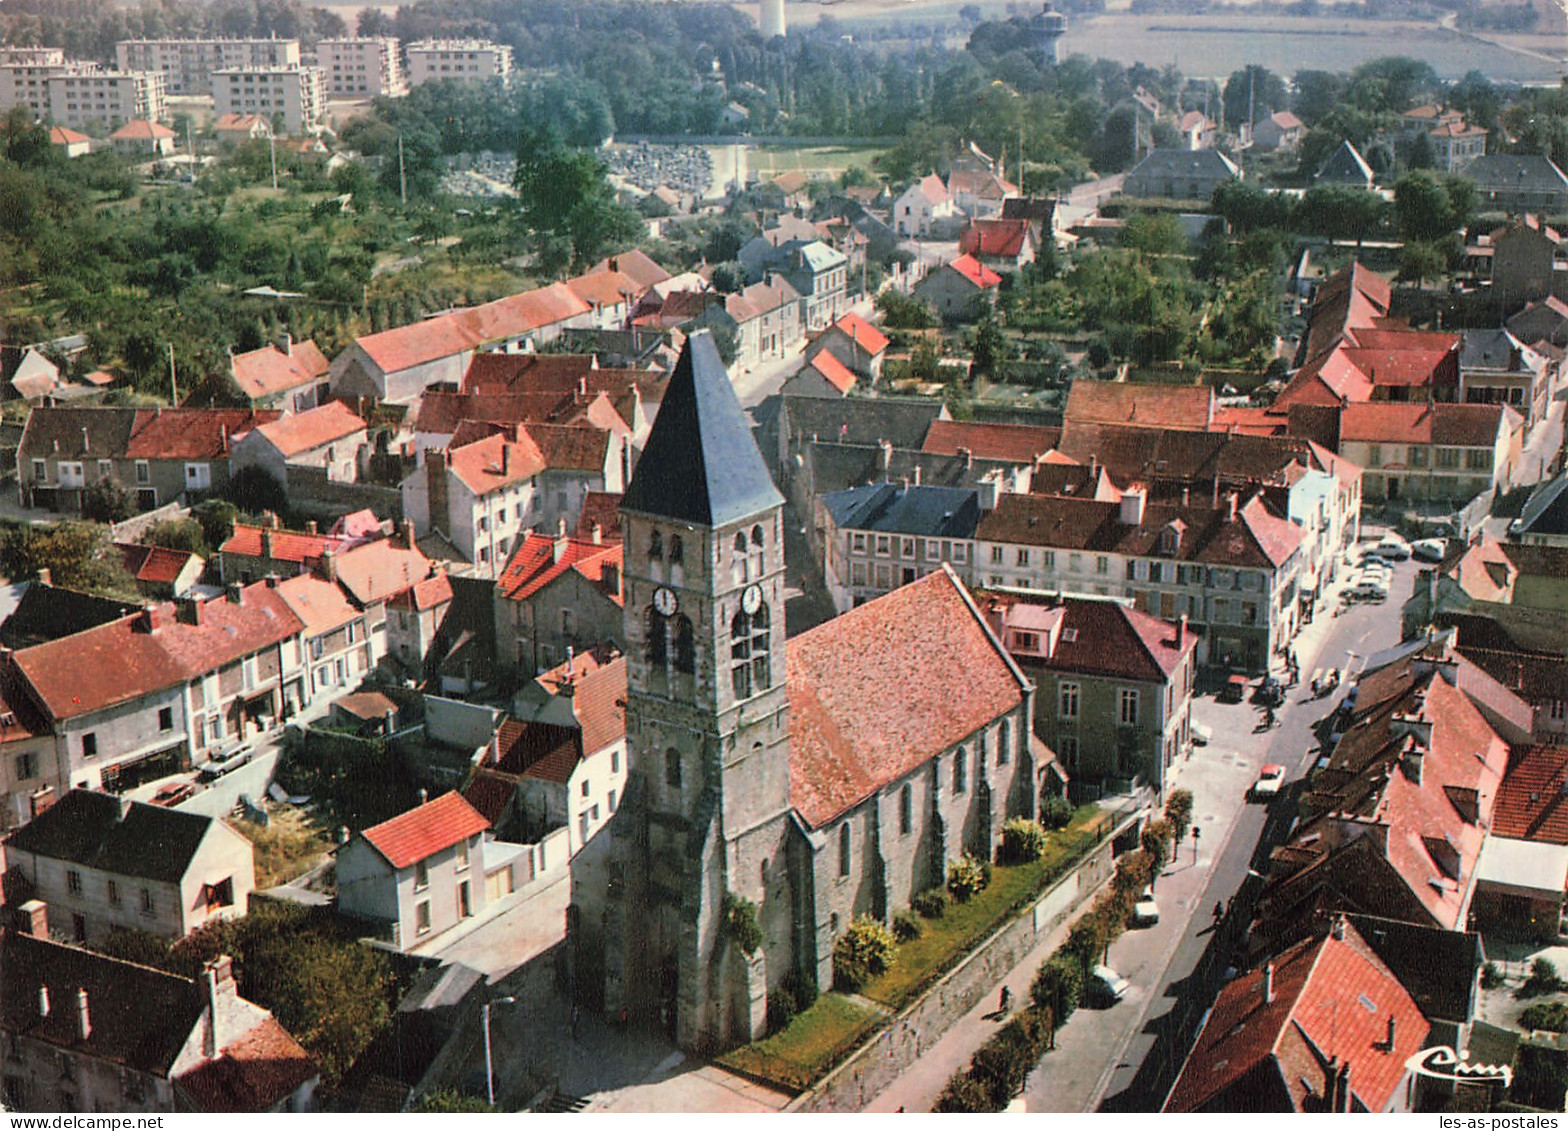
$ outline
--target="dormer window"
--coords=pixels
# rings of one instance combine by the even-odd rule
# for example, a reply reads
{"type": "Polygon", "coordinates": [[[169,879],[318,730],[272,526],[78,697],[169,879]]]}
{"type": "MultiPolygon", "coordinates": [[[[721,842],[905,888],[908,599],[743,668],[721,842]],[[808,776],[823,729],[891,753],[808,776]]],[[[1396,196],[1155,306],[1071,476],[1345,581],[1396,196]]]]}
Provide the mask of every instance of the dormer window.
{"type": "Polygon", "coordinates": [[[1159,547],[1162,554],[1173,555],[1179,551],[1181,543],[1182,529],[1180,523],[1169,523],[1161,531],[1159,547]]]}

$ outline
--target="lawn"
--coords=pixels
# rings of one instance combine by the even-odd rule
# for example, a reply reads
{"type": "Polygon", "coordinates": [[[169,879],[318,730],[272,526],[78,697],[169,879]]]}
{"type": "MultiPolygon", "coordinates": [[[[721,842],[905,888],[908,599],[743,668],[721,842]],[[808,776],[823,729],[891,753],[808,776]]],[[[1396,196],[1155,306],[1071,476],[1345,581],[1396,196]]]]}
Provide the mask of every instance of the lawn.
{"type": "Polygon", "coordinates": [[[875,158],[885,152],[884,148],[827,146],[817,147],[768,147],[760,146],[748,151],[746,156],[749,168],[764,177],[770,177],[786,172],[798,170],[811,174],[835,177],[851,166],[859,166],[869,171],[875,158]]]}
{"type": "Polygon", "coordinates": [[[761,1041],[734,1050],[719,1058],[718,1063],[745,1075],[774,1083],[794,1093],[803,1091],[828,1071],[875,1026],[879,1018],[878,1012],[840,994],[828,993],[820,996],[811,1007],[799,1015],[782,1031],[761,1041]]]}
{"type": "Polygon", "coordinates": [[[923,935],[900,945],[893,966],[884,974],[871,980],[864,989],[865,996],[897,1010],[956,965],[972,948],[1011,917],[1023,905],[1066,872],[1109,825],[1109,817],[1092,805],[1079,808],[1066,828],[1052,833],[1041,859],[1023,864],[994,866],[991,885],[965,903],[951,902],[940,920],[923,920],[923,935]]]}

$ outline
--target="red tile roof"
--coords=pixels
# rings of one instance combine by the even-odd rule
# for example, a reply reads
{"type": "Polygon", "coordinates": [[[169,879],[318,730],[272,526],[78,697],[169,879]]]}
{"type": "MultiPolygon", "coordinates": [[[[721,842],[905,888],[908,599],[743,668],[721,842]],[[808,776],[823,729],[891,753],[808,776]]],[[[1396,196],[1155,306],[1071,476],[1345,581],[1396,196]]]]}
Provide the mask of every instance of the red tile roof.
{"type": "Polygon", "coordinates": [[[1568,845],[1568,747],[1539,745],[1515,751],[1499,789],[1493,813],[1492,831],[1493,835],[1560,845],[1568,845]]]}
{"type": "MultiPolygon", "coordinates": [[[[622,547],[619,542],[595,544],[590,540],[570,536],[556,537],[531,531],[515,548],[496,584],[498,595],[506,599],[520,601],[529,600],[543,588],[569,570],[574,570],[594,584],[603,583],[605,566],[613,566],[618,572],[622,565],[622,547]],[[558,544],[560,556],[556,557],[558,544]]],[[[618,604],[622,598],[618,588],[611,596],[618,604]]]]}
{"type": "Polygon", "coordinates": [[[482,496],[506,486],[533,478],[548,467],[543,454],[528,432],[519,427],[514,433],[515,439],[497,434],[448,450],[446,454],[448,468],[475,496],[482,496]]]}
{"type": "Polygon", "coordinates": [[[368,423],[342,402],[332,401],[315,408],[284,417],[280,420],[259,426],[256,431],[263,436],[285,457],[294,456],[365,431],[368,423]]]}
{"type": "Polygon", "coordinates": [[[396,869],[409,868],[419,861],[490,828],[490,823],[455,790],[378,825],[365,829],[361,835],[396,869]]]}
{"type": "Polygon", "coordinates": [[[967,450],[976,458],[1008,461],[1031,464],[1039,457],[1052,450],[1061,439],[1061,429],[1041,426],[982,422],[966,422],[938,420],[933,422],[924,440],[921,451],[946,455],[959,455],[961,450],[967,450]]]}
{"type": "Polygon", "coordinates": [[[595,272],[604,271],[617,271],[631,278],[642,291],[669,280],[672,276],[653,259],[640,250],[634,249],[602,260],[591,269],[595,272]]]}
{"type": "Polygon", "coordinates": [[[1063,416],[1068,422],[1122,424],[1146,427],[1208,430],[1213,413],[1213,391],[1205,386],[1163,385],[1078,380],[1071,384],[1063,416]]]}
{"type": "Polygon", "coordinates": [[[1256,1088],[1284,1089],[1292,1111],[1314,1110],[1323,1097],[1325,1060],[1332,1056],[1349,1065],[1349,1080],[1354,1097],[1372,1113],[1388,1107],[1406,1073],[1405,1061],[1425,1044],[1430,1027],[1411,995],[1350,924],[1343,925],[1343,939],[1330,934],[1295,945],[1265,967],[1250,971],[1223,987],[1165,1106],[1171,1112],[1258,1110],[1256,1088]],[[1272,999],[1266,1002],[1262,985],[1272,976],[1272,999]],[[1384,1047],[1393,1024],[1394,1047],[1384,1047]]]}
{"type": "Polygon", "coordinates": [[[631,304],[643,290],[632,278],[619,272],[606,270],[583,275],[567,280],[565,285],[578,298],[594,307],[609,307],[631,304]]]}
{"type": "Polygon", "coordinates": [[[1030,225],[1028,220],[974,219],[960,237],[959,252],[970,256],[1015,259],[1023,253],[1030,234],[1030,225]]]}
{"type": "Polygon", "coordinates": [[[815,370],[834,388],[846,396],[856,385],[856,376],[828,350],[822,350],[807,364],[807,368],[815,370]]]}
{"type": "Polygon", "coordinates": [[[282,414],[274,410],[225,409],[220,408],[139,409],[123,456],[134,459],[195,459],[218,460],[228,457],[230,444],[236,435],[281,418],[282,414]]]}
{"type": "Polygon", "coordinates": [[[619,541],[621,537],[621,526],[619,509],[622,496],[620,492],[607,492],[591,491],[586,493],[577,526],[576,535],[579,539],[592,541],[593,526],[600,526],[600,536],[603,542],[619,541]]]}
{"type": "Polygon", "coordinates": [[[267,1112],[319,1075],[319,1069],[306,1051],[275,1018],[269,1016],[224,1048],[219,1058],[207,1060],[178,1078],[177,1086],[199,1109],[213,1114],[267,1112]]]}
{"type": "Polygon", "coordinates": [[[946,265],[981,291],[1001,286],[1001,276],[982,264],[974,256],[965,254],[958,257],[946,265]]]}
{"type": "Polygon", "coordinates": [[[355,343],[383,373],[393,373],[435,360],[472,351],[481,343],[471,332],[451,320],[450,316],[441,316],[357,338],[355,343]]]}
{"type": "Polygon", "coordinates": [[[1020,664],[1036,664],[1055,671],[1066,671],[1154,683],[1167,683],[1195,650],[1199,636],[1190,630],[1180,634],[1178,625],[1114,602],[1065,597],[1051,603],[988,593],[980,601],[983,607],[995,610],[992,628],[1001,627],[1000,637],[1020,664]],[[1018,633],[1035,633],[1043,647],[1032,652],[1021,649],[1018,633]]]}
{"type": "Polygon", "coordinates": [[[570,708],[579,725],[575,728],[551,723],[506,720],[496,738],[496,767],[503,772],[560,784],[566,783],[579,763],[626,738],[625,712],[627,689],[626,661],[620,655],[600,665],[587,655],[559,665],[538,679],[556,695],[570,694],[570,708]]]}
{"type": "Polygon", "coordinates": [[[312,340],[306,340],[291,344],[288,354],[272,345],[237,355],[232,358],[231,369],[235,381],[246,396],[254,400],[267,398],[281,392],[322,379],[328,374],[329,362],[312,340]]]}
{"type": "Polygon", "coordinates": [[[405,607],[420,612],[429,610],[451,602],[454,597],[454,592],[448,575],[443,571],[437,571],[431,576],[416,583],[410,588],[392,597],[390,603],[397,607],[405,607]]]}
{"type": "Polygon", "coordinates": [[[790,701],[790,774],[792,803],[810,828],[822,827],[885,786],[910,773],[1022,703],[1028,683],[990,633],[955,574],[944,568],[787,641],[787,678],[790,701]]]}
{"type": "Polygon", "coordinates": [[[189,551],[135,544],[118,544],[126,571],[136,580],[157,584],[172,584],[192,561],[200,561],[198,556],[189,551]]]}
{"type": "Polygon", "coordinates": [[[53,126],[49,132],[49,139],[52,145],[70,145],[83,143],[91,140],[88,136],[61,126],[53,126]]]}
{"type": "Polygon", "coordinates": [[[866,352],[872,355],[879,354],[889,346],[889,338],[875,326],[857,314],[849,313],[841,317],[832,327],[844,335],[866,352]]]}
{"type": "MultiPolygon", "coordinates": [[[[271,543],[270,559],[303,563],[319,558],[328,550],[340,551],[350,544],[348,538],[277,529],[269,531],[271,543]]],[[[258,558],[263,556],[263,527],[236,522],[230,538],[219,548],[221,553],[258,558]]]]}
{"type": "Polygon", "coordinates": [[[348,600],[343,591],[336,583],[327,581],[310,574],[303,574],[278,583],[275,590],[303,624],[306,638],[317,637],[341,627],[358,617],[360,613],[348,600]]]}
{"type": "Polygon", "coordinates": [[[128,122],[111,134],[111,138],[117,140],[147,140],[175,138],[174,130],[161,124],[140,119],[128,122]]]}
{"type": "Polygon", "coordinates": [[[397,596],[431,575],[434,569],[429,559],[416,547],[409,547],[398,536],[362,544],[337,555],[335,564],[339,582],[362,607],[397,596]]]}
{"type": "Polygon", "coordinates": [[[1500,430],[1508,419],[1509,409],[1504,405],[1419,403],[1351,403],[1341,413],[1341,439],[1347,441],[1431,444],[1472,447],[1492,447],[1497,441],[1500,430]]]}

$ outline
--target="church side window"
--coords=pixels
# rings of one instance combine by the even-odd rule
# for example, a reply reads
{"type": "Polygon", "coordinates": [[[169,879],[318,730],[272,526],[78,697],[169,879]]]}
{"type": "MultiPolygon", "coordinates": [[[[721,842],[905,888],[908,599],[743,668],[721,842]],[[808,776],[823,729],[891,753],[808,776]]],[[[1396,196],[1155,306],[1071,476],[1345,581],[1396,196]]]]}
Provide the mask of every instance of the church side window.
{"type": "Polygon", "coordinates": [[[674,665],[677,671],[690,674],[695,672],[695,639],[691,620],[682,613],[674,618],[675,642],[674,665]]]}
{"type": "Polygon", "coordinates": [[[953,790],[954,794],[961,794],[966,792],[968,771],[967,764],[967,752],[961,747],[955,752],[954,761],[953,790]]]}
{"type": "Polygon", "coordinates": [[[736,699],[748,698],[771,687],[769,615],[767,606],[763,604],[751,616],[739,611],[731,622],[732,656],[732,686],[736,699]]]}
{"type": "Polygon", "coordinates": [[[760,548],[764,546],[764,534],[760,524],[753,526],[750,536],[751,544],[755,547],[760,548]]]}
{"type": "Polygon", "coordinates": [[[900,804],[899,815],[900,833],[905,836],[911,832],[913,820],[913,801],[912,786],[906,782],[902,787],[900,793],[900,804]]]}
{"type": "Polygon", "coordinates": [[[1010,751],[1012,739],[1010,718],[1001,719],[997,755],[997,765],[1003,766],[1008,764],[1010,757],[1010,751]]]}
{"type": "Polygon", "coordinates": [[[665,771],[666,783],[670,788],[679,789],[682,784],[682,769],[681,756],[678,750],[671,748],[666,751],[665,762],[665,771]]]}
{"type": "Polygon", "coordinates": [[[851,867],[851,830],[850,825],[847,821],[840,826],[839,833],[839,874],[841,878],[850,876],[851,867]]]}
{"type": "Polygon", "coordinates": [[[738,531],[735,535],[732,550],[731,572],[733,582],[738,585],[746,580],[747,568],[747,538],[744,531],[738,531]]]}
{"type": "Polygon", "coordinates": [[[668,625],[666,618],[650,607],[646,612],[647,626],[647,660],[654,668],[661,668],[667,663],[668,647],[668,625]]]}
{"type": "Polygon", "coordinates": [[[653,560],[662,560],[664,554],[663,537],[661,532],[656,529],[650,532],[649,541],[649,557],[653,560]]]}

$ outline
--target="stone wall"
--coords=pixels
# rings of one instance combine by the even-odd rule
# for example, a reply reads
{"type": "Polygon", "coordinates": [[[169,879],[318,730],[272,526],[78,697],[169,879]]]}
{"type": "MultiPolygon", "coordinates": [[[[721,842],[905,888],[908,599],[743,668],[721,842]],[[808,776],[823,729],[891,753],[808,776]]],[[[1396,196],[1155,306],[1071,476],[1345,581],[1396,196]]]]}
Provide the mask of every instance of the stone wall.
{"type": "Polygon", "coordinates": [[[402,518],[402,497],[398,487],[364,483],[345,483],[328,481],[326,469],[291,465],[286,468],[286,493],[291,507],[306,516],[332,519],[348,511],[370,509],[379,518],[400,522],[402,518]]]}
{"type": "Polygon", "coordinates": [[[913,1003],[894,1016],[851,1057],[785,1109],[792,1112],[859,1112],[940,1040],[947,1030],[987,995],[992,994],[1005,975],[1083,905],[1114,872],[1113,844],[1144,816],[1140,812],[1127,818],[1102,840],[1074,870],[1051,887],[1033,905],[984,941],[962,962],[913,1003]]]}

